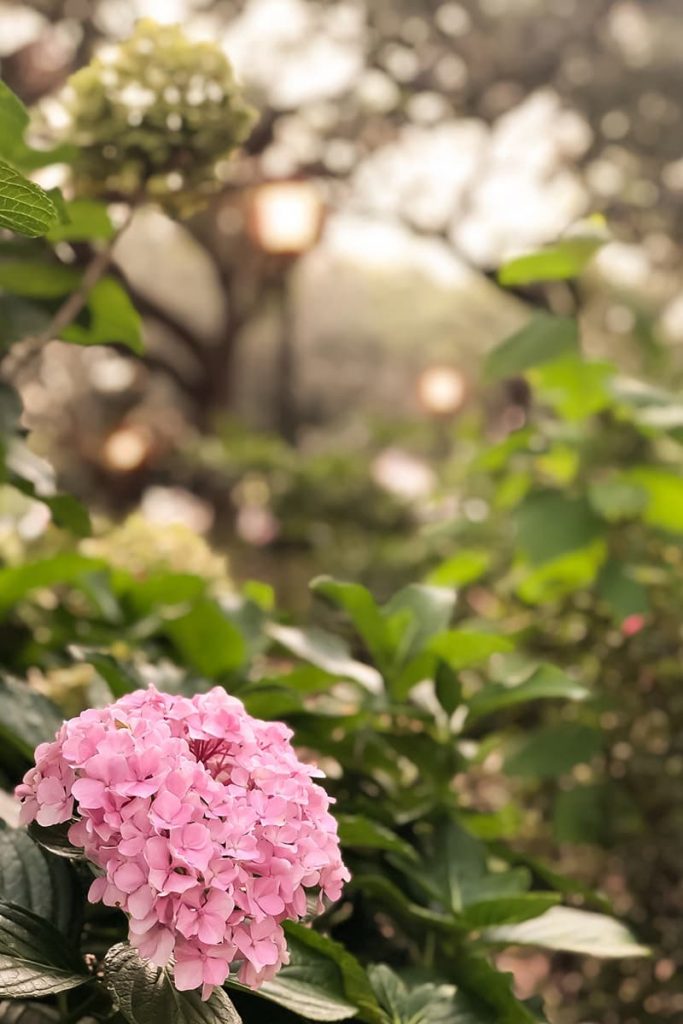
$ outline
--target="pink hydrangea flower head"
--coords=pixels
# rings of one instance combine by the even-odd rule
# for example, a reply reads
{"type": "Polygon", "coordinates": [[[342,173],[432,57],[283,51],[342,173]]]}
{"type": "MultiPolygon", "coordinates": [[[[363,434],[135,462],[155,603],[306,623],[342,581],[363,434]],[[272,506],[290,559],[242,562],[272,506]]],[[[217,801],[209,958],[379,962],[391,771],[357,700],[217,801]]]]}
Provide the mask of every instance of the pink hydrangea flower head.
{"type": "Polygon", "coordinates": [[[288,958],[282,921],[304,917],[307,912],[306,890],[314,890],[320,899],[337,900],[349,875],[341,859],[336,823],[329,811],[330,797],[313,779],[323,773],[299,760],[291,744],[291,732],[285,725],[251,718],[240,701],[218,688],[192,698],[167,695],[152,688],[125,696],[105,709],[89,710],[62,725],[53,742],[42,744],[36,749],[36,763],[15,791],[22,802],[22,820],[47,826],[70,821],[69,838],[103,872],[92,884],[88,899],[119,907],[128,915],[130,941],[144,957],[160,967],[172,963],[178,990],[201,988],[204,999],[235,970],[239,980],[254,988],[273,976],[288,958]]]}

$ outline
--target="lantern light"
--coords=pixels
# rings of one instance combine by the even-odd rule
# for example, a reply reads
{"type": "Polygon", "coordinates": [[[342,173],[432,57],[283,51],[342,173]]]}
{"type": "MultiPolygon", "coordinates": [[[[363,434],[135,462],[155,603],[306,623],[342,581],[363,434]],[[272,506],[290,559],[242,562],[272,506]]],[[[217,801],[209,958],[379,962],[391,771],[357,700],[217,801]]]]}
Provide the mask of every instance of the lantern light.
{"type": "Polygon", "coordinates": [[[320,238],[324,217],[324,205],[316,185],[308,181],[291,180],[264,184],[255,188],[251,193],[248,223],[248,230],[253,242],[266,253],[277,256],[297,257],[310,250],[320,238]]]}
{"type": "Polygon", "coordinates": [[[152,452],[153,440],[150,432],[146,427],[139,425],[127,425],[115,429],[106,439],[102,448],[102,460],[107,468],[113,472],[124,473],[133,472],[141,467],[147,460],[152,452]]]}
{"type": "Polygon", "coordinates": [[[427,412],[435,416],[447,416],[455,414],[462,406],[465,400],[467,390],[465,378],[461,371],[453,367],[445,365],[428,367],[419,375],[417,387],[419,401],[427,412]]]}

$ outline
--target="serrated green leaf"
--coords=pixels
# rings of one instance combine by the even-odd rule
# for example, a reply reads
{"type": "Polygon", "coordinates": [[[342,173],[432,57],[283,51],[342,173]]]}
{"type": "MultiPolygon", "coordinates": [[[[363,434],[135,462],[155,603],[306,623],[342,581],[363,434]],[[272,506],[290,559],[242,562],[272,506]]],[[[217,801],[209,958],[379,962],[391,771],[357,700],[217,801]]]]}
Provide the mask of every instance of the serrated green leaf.
{"type": "Polygon", "coordinates": [[[37,237],[45,234],[57,219],[57,211],[53,202],[44,190],[3,161],[0,161],[0,228],[7,228],[12,231],[32,237],[37,237]]]}
{"type": "Polygon", "coordinates": [[[150,1024],[157,1021],[166,1024],[241,1024],[241,1019],[227,994],[221,989],[216,989],[207,1001],[203,1001],[197,991],[176,991],[170,972],[165,968],[159,968],[140,958],[136,951],[126,943],[120,943],[110,948],[104,959],[104,983],[110,992],[121,1015],[131,1024],[150,1024]]]}

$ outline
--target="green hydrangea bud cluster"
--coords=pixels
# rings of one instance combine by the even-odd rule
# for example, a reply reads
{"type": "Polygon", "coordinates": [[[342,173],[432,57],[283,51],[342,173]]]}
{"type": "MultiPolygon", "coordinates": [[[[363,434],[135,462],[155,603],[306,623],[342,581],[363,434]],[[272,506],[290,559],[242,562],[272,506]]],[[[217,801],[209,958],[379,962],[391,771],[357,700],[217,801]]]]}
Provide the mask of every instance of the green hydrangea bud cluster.
{"type": "Polygon", "coordinates": [[[76,191],[81,195],[149,196],[176,208],[195,204],[199,197],[217,188],[216,166],[248,136],[256,114],[244,101],[229,60],[215,43],[189,41],[180,27],[142,20],[129,40],[102,50],[90,64],[73,75],[61,97],[64,137],[77,146],[73,167],[76,191]]]}

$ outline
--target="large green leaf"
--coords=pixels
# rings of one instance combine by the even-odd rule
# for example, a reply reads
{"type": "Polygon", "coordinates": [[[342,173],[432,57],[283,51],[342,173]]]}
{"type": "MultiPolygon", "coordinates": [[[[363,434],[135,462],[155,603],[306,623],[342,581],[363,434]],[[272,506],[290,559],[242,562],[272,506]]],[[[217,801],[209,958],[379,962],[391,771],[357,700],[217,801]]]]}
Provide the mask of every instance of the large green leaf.
{"type": "Polygon", "coordinates": [[[134,949],[125,942],[111,947],[104,958],[104,981],[120,1013],[129,1024],[151,1024],[156,1021],[165,1024],[241,1024],[241,1019],[227,994],[221,989],[216,989],[207,1001],[203,1001],[197,991],[176,991],[170,972],[142,960],[134,949]]]}
{"type": "Polygon", "coordinates": [[[69,241],[74,241],[78,242],[96,240],[108,240],[113,237],[115,230],[110,218],[105,204],[94,200],[84,199],[75,199],[65,204],[65,222],[54,225],[50,230],[47,236],[50,242],[69,241]]]}
{"type": "Polygon", "coordinates": [[[86,308],[86,313],[89,319],[89,323],[81,323],[83,317],[62,331],[60,336],[65,340],[78,344],[85,345],[116,343],[124,345],[139,355],[143,350],[141,321],[138,313],[124,288],[114,278],[106,277],[96,283],[89,293],[86,308]]]}
{"type": "Polygon", "coordinates": [[[461,629],[456,629],[439,634],[430,641],[429,648],[455,670],[460,670],[480,663],[486,660],[495,653],[508,653],[514,649],[514,643],[508,638],[496,633],[461,629]]]}
{"type": "Polygon", "coordinates": [[[382,609],[391,639],[393,660],[396,665],[402,665],[421,653],[431,638],[445,630],[451,621],[456,595],[454,589],[424,585],[411,584],[396,593],[382,609]]]}
{"type": "Polygon", "coordinates": [[[597,582],[597,594],[607,604],[612,615],[616,622],[620,624],[628,617],[635,614],[642,615],[647,613],[650,608],[650,603],[647,588],[634,577],[634,569],[622,562],[615,559],[608,562],[604,565],[597,582]]]}
{"type": "Polygon", "coordinates": [[[543,490],[534,492],[527,496],[518,508],[515,516],[518,543],[524,555],[532,564],[537,565],[548,562],[568,553],[586,548],[600,536],[603,526],[586,499],[582,497],[568,497],[556,490],[543,490]]]}
{"type": "Polygon", "coordinates": [[[339,581],[327,576],[321,576],[312,581],[311,588],[315,593],[322,596],[341,609],[346,612],[376,663],[382,668],[390,657],[390,640],[386,623],[371,593],[364,587],[359,584],[339,581]]]}
{"type": "Polygon", "coordinates": [[[49,920],[63,933],[70,934],[79,913],[80,892],[72,869],[65,860],[53,857],[40,848],[23,829],[10,829],[0,821],[0,899],[31,910],[39,917],[49,920]]]}
{"type": "Polygon", "coordinates": [[[24,298],[45,299],[56,299],[65,296],[78,287],[82,275],[75,269],[56,262],[49,263],[44,261],[12,259],[0,261],[0,289],[24,298]]]}
{"type": "Polygon", "coordinates": [[[29,688],[26,684],[7,676],[0,676],[0,740],[28,760],[33,760],[33,754],[37,744],[54,739],[56,733],[63,721],[63,716],[59,709],[43,695],[29,688]]]}
{"type": "Polygon", "coordinates": [[[628,471],[625,475],[626,480],[640,487],[646,493],[646,503],[643,513],[643,520],[650,525],[677,534],[683,533],[683,476],[671,471],[651,466],[641,466],[628,471]]]}
{"type": "Polygon", "coordinates": [[[554,361],[568,354],[579,353],[577,320],[571,318],[554,316],[547,314],[538,314],[522,329],[507,339],[489,353],[485,365],[485,371],[489,379],[501,379],[519,375],[533,367],[554,361]]]}
{"type": "Polygon", "coordinates": [[[493,1021],[497,1024],[546,1024],[546,1019],[533,1008],[517,999],[513,992],[513,976],[499,971],[483,957],[462,951],[453,963],[453,971],[460,990],[465,992],[494,1012],[493,1021]]]}
{"type": "Polygon", "coordinates": [[[543,948],[584,954],[601,958],[613,958],[638,957],[650,955],[650,949],[639,942],[627,927],[612,917],[588,911],[564,907],[554,907],[538,918],[518,924],[493,928],[486,931],[483,937],[489,943],[539,946],[543,948]]]}
{"type": "Polygon", "coordinates": [[[360,815],[338,814],[337,818],[339,835],[342,846],[361,849],[376,849],[397,853],[414,860],[416,855],[414,848],[394,832],[382,825],[370,819],[360,815]]]}
{"type": "Polygon", "coordinates": [[[335,635],[314,627],[303,629],[271,623],[267,628],[268,635],[277,643],[293,654],[332,675],[355,681],[372,692],[379,692],[382,687],[382,679],[376,669],[352,658],[348,647],[343,640],[335,635]]]}
{"type": "Polygon", "coordinates": [[[448,558],[430,572],[427,578],[427,582],[435,586],[448,587],[464,586],[477,580],[488,570],[492,560],[491,552],[480,548],[473,548],[469,549],[462,549],[448,558]]]}
{"type": "Polygon", "coordinates": [[[0,906],[0,997],[10,998],[39,997],[75,988],[87,982],[90,978],[78,953],[69,948],[63,935],[48,921],[19,906],[2,902],[0,906]]]}
{"type": "Polygon", "coordinates": [[[606,234],[597,232],[593,233],[571,235],[541,249],[509,260],[498,271],[498,281],[505,286],[524,285],[537,282],[565,280],[575,278],[581,274],[594,255],[607,241],[606,234]]]}
{"type": "Polygon", "coordinates": [[[357,1008],[360,1018],[370,1024],[383,1024],[383,1019],[366,973],[356,958],[341,944],[300,923],[286,922],[284,927],[290,952],[297,950],[296,955],[301,962],[314,956],[320,956],[335,964],[339,972],[343,994],[348,1003],[357,1008]]]}
{"type": "Polygon", "coordinates": [[[184,615],[169,622],[165,628],[174,644],[187,663],[209,678],[215,678],[237,670],[244,664],[246,657],[246,645],[243,635],[225,614],[216,601],[203,597],[184,615]]]}
{"type": "Polygon", "coordinates": [[[0,570],[0,616],[35,589],[59,585],[76,583],[89,573],[97,572],[107,568],[103,560],[89,558],[74,552],[65,552],[38,561],[28,562],[0,570]]]}
{"type": "Polygon", "coordinates": [[[487,684],[468,701],[469,711],[466,724],[470,725],[482,717],[521,704],[540,699],[562,699],[578,701],[587,699],[590,695],[589,691],[559,669],[549,664],[542,664],[526,679],[513,685],[495,683],[487,684]]]}
{"type": "Polygon", "coordinates": [[[530,373],[531,384],[543,402],[547,403],[565,420],[580,420],[593,415],[612,404],[610,385],[616,369],[611,363],[594,361],[584,361],[575,354],[570,354],[560,359],[533,369],[530,373]]]}
{"type": "Polygon", "coordinates": [[[385,964],[369,966],[368,972],[378,998],[392,1024],[496,1024],[496,1017],[480,1003],[469,999],[450,985],[429,982],[410,987],[398,974],[385,964]]]}
{"type": "Polygon", "coordinates": [[[23,104],[4,82],[0,81],[0,156],[12,161],[15,154],[23,145],[24,134],[29,122],[29,116],[28,112],[23,104]]]}
{"type": "Polygon", "coordinates": [[[476,930],[494,923],[521,921],[539,915],[558,902],[559,898],[556,893],[526,892],[529,884],[529,873],[523,869],[491,872],[487,863],[487,850],[483,843],[468,832],[456,820],[446,820],[438,826],[433,841],[433,855],[427,866],[426,885],[433,886],[441,901],[459,920],[461,926],[476,930]]]}
{"type": "Polygon", "coordinates": [[[589,761],[602,749],[602,734],[596,729],[581,723],[561,723],[554,726],[548,726],[538,731],[520,745],[506,758],[505,771],[509,774],[535,778],[555,778],[571,770],[575,765],[589,761]]]}
{"type": "Polygon", "coordinates": [[[53,201],[45,191],[33,182],[29,180],[4,161],[0,161],[0,228],[7,228],[18,233],[33,237],[44,235],[58,218],[57,210],[53,201]]]}
{"type": "MultiPolygon", "coordinates": [[[[288,944],[290,955],[290,963],[281,969],[273,980],[267,982],[253,994],[281,1006],[309,1020],[320,1021],[333,1021],[344,1020],[357,1015],[358,1009],[345,997],[341,974],[335,962],[328,957],[313,950],[289,937],[288,944]]],[[[229,981],[229,987],[241,990],[243,986],[229,981]]]]}

